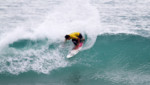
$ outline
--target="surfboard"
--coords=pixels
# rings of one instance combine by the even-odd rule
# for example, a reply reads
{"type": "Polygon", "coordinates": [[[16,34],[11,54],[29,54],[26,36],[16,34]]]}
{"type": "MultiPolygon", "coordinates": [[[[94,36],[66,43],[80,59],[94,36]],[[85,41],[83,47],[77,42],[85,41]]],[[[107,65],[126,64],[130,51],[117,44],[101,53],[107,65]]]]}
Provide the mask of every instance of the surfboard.
{"type": "Polygon", "coordinates": [[[81,41],[78,46],[79,47],[76,47],[72,50],[70,52],[67,56],[67,58],[70,58],[77,54],[82,48],[83,44],[81,41]]]}

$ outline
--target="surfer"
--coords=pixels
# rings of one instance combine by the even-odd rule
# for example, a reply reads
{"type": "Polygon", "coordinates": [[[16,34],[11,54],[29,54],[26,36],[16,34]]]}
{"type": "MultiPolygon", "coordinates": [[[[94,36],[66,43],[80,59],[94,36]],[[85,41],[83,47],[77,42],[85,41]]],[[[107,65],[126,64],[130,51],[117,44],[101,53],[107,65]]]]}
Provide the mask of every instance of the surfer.
{"type": "Polygon", "coordinates": [[[84,41],[85,40],[82,35],[82,34],[78,32],[75,32],[68,35],[65,35],[65,42],[68,40],[72,39],[73,44],[74,42],[74,44],[76,48],[79,44],[79,43],[84,41]]]}

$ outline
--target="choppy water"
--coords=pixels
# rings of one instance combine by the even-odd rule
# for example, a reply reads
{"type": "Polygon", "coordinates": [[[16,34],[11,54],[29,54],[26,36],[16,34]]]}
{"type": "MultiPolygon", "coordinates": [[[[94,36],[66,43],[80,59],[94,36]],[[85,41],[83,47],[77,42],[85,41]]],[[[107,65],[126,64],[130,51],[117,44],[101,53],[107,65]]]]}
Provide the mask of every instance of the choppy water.
{"type": "Polygon", "coordinates": [[[149,85],[150,83],[150,39],[150,0],[124,0],[126,1],[118,0],[51,0],[35,0],[37,1],[31,0],[1,0],[0,3],[0,85],[149,85]],[[86,38],[86,42],[84,43],[83,50],[79,52],[76,56],[70,59],[66,59],[65,57],[72,48],[73,46],[72,42],[68,41],[65,45],[65,47],[61,47],[64,41],[64,35],[68,34],[74,32],[81,32],[86,38]]]}

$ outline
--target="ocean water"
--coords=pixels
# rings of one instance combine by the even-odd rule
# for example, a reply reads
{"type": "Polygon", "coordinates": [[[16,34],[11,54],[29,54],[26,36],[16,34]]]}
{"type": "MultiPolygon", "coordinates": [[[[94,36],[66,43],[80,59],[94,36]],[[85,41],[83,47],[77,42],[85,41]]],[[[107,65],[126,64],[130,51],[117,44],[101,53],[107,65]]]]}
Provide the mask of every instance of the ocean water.
{"type": "Polygon", "coordinates": [[[0,85],[150,85],[150,4],[150,0],[1,0],[0,3],[0,85]],[[73,47],[72,41],[69,41],[63,45],[64,41],[64,36],[73,32],[81,32],[86,39],[83,46],[83,49],[76,55],[73,58],[67,59],[66,56],[73,47]]]}

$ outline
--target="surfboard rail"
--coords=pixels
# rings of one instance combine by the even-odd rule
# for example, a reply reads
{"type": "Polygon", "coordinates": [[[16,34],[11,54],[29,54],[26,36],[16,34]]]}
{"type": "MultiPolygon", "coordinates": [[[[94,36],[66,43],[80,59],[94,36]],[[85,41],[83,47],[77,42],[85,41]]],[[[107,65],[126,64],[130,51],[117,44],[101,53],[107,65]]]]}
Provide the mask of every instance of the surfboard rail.
{"type": "Polygon", "coordinates": [[[81,43],[83,42],[79,43],[78,47],[76,47],[72,50],[71,50],[67,56],[67,58],[70,58],[77,54],[82,48],[83,43],[81,43]]]}

